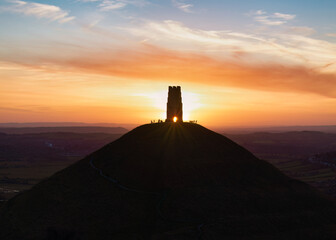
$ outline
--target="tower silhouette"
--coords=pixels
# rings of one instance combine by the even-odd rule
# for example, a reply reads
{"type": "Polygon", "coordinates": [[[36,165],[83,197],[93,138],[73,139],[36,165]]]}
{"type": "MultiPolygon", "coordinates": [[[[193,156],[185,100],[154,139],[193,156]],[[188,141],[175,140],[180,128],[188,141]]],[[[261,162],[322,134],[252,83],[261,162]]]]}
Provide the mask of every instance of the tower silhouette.
{"type": "Polygon", "coordinates": [[[182,102],[181,91],[181,87],[179,86],[169,86],[167,108],[167,117],[166,122],[182,122],[183,120],[182,102]]]}

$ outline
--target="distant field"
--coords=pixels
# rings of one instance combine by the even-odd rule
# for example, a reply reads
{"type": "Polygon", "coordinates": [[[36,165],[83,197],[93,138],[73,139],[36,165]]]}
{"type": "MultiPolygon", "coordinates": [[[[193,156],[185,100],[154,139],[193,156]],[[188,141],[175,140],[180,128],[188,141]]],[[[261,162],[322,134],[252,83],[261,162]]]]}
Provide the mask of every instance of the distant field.
{"type": "MultiPolygon", "coordinates": [[[[246,148],[260,158],[265,160],[271,163],[289,176],[305,182],[316,187],[325,193],[336,198],[336,168],[322,162],[313,162],[309,161],[309,158],[317,154],[325,153],[336,150],[336,134],[319,132],[312,132],[304,131],[302,132],[272,133],[263,133],[239,134],[225,135],[246,148]]],[[[329,163],[333,161],[331,160],[324,159],[329,163]]]]}
{"type": "MultiPolygon", "coordinates": [[[[8,199],[14,196],[18,193],[25,190],[29,189],[37,183],[46,178],[50,176],[71,164],[71,162],[67,161],[59,161],[61,162],[31,163],[24,163],[17,166],[13,165],[10,167],[12,163],[1,162],[0,167],[0,190],[5,198],[8,199]],[[6,166],[5,168],[2,166],[6,166]]],[[[73,161],[79,160],[79,158],[73,159],[73,161]]]]}
{"type": "Polygon", "coordinates": [[[121,134],[91,133],[79,133],[61,132],[51,133],[20,134],[4,134],[0,135],[0,199],[8,199],[20,192],[29,189],[37,183],[60,170],[81,159],[110,142],[115,140],[121,136],[121,134]]]}
{"type": "Polygon", "coordinates": [[[315,164],[310,162],[306,160],[275,160],[268,159],[268,161],[278,168],[283,172],[289,176],[297,179],[307,183],[319,189],[323,192],[335,198],[336,198],[336,173],[335,169],[319,164],[315,164]]]}

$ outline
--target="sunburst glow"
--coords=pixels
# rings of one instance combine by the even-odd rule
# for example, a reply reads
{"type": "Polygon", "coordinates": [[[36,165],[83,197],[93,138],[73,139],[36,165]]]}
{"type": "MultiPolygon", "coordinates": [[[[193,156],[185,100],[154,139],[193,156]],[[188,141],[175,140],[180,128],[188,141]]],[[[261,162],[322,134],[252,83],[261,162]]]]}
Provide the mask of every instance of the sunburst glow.
{"type": "MultiPolygon", "coordinates": [[[[186,91],[184,89],[182,85],[182,92],[183,114],[183,120],[185,121],[194,120],[195,116],[194,112],[198,109],[203,106],[200,99],[200,95],[192,92],[186,91]]],[[[153,93],[141,94],[141,96],[145,97],[150,99],[154,106],[159,112],[159,114],[158,118],[163,119],[167,118],[166,117],[167,100],[168,92],[167,90],[163,90],[165,91],[161,91],[153,93]]]]}

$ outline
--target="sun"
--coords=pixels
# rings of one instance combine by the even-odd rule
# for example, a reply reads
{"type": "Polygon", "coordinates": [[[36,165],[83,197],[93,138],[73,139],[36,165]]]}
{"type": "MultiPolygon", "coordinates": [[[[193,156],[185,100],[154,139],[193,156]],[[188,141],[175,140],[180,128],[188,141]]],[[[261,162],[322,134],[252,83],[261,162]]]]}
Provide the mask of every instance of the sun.
{"type": "MultiPolygon", "coordinates": [[[[199,94],[187,91],[182,90],[182,94],[183,112],[183,121],[195,120],[194,118],[195,114],[194,113],[198,108],[202,107],[199,94]]],[[[167,118],[166,117],[167,99],[167,91],[165,91],[167,90],[142,94],[141,96],[148,98],[152,103],[154,108],[156,108],[159,113],[159,114],[158,118],[163,119],[167,118]]],[[[176,116],[176,121],[178,121],[177,117],[176,116]]]]}
{"type": "Polygon", "coordinates": [[[174,115],[173,122],[177,122],[178,118],[175,116],[174,115]]]}

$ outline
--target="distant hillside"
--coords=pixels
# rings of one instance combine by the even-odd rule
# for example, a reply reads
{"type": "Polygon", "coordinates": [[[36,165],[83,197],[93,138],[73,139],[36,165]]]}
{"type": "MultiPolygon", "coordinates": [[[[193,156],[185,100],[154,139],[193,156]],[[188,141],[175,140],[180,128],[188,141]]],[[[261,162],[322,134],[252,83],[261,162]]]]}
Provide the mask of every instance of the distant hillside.
{"type": "Polygon", "coordinates": [[[261,132],[246,134],[225,134],[229,137],[255,154],[259,157],[268,159],[281,158],[293,159],[306,158],[312,155],[336,150],[336,134],[330,133],[311,131],[297,131],[293,132],[285,132],[277,133],[261,132]]]}
{"type": "Polygon", "coordinates": [[[75,122],[24,122],[18,123],[14,122],[10,122],[8,123],[0,123],[0,128],[9,128],[36,127],[64,127],[83,126],[81,127],[87,126],[92,127],[96,126],[101,127],[122,127],[130,130],[136,127],[138,125],[134,124],[114,123],[95,123],[75,122]]]}
{"type": "Polygon", "coordinates": [[[257,158],[245,149],[224,136],[211,131],[199,125],[187,123],[161,123],[140,126],[78,162],[36,185],[30,190],[20,194],[8,201],[0,210],[0,239],[140,239],[215,239],[335,239],[336,235],[335,229],[336,225],[335,203],[304,183],[287,177],[270,164],[257,158]]]}
{"type": "Polygon", "coordinates": [[[83,157],[100,148],[109,142],[118,138],[123,134],[92,133],[53,132],[37,133],[13,134],[0,134],[0,163],[7,162],[17,163],[20,162],[39,162],[43,163],[54,161],[69,161],[67,157],[74,156],[83,157]]]}
{"type": "Polygon", "coordinates": [[[42,133],[61,132],[82,133],[96,133],[117,134],[123,134],[127,132],[128,132],[128,130],[124,128],[120,127],[101,127],[93,126],[95,127],[90,127],[84,126],[86,127],[76,126],[71,126],[67,127],[26,127],[4,128],[0,128],[0,133],[13,134],[42,133]]]}
{"type": "Polygon", "coordinates": [[[260,132],[279,133],[287,132],[300,131],[316,131],[328,133],[336,133],[336,125],[330,125],[312,126],[306,125],[308,126],[284,126],[264,127],[230,127],[222,128],[218,127],[213,129],[217,131],[218,132],[222,132],[226,134],[244,134],[256,132],[260,132]]]}

